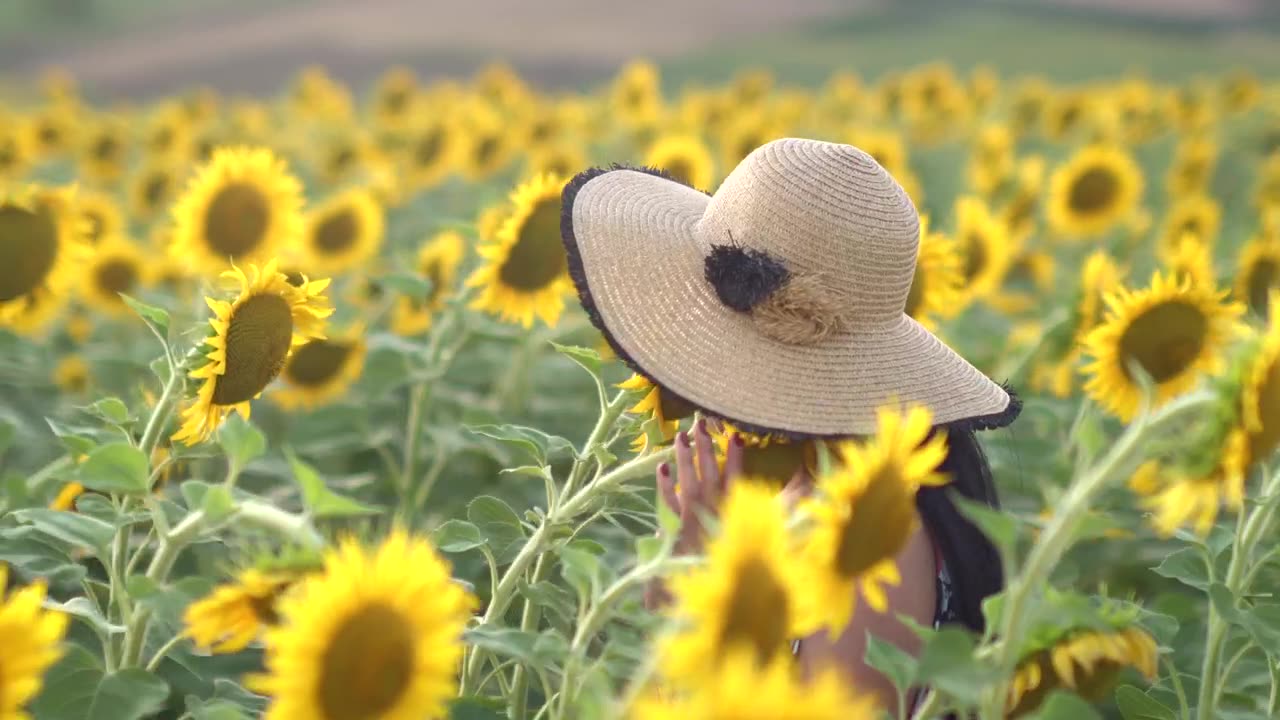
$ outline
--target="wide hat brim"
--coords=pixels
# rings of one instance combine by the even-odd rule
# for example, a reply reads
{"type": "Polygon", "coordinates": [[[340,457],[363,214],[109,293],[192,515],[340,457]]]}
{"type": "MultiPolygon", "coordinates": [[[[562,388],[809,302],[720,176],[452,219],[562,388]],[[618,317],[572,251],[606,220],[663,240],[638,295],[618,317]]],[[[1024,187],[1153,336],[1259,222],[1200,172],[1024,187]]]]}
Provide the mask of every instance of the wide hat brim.
{"type": "Polygon", "coordinates": [[[571,274],[584,308],[620,358],[639,374],[698,408],[748,431],[799,438],[865,435],[876,431],[876,409],[888,402],[922,404],[931,410],[937,427],[987,429],[1009,424],[1021,410],[1017,396],[984,375],[905,313],[875,328],[861,328],[816,345],[801,346],[782,343],[760,334],[750,316],[725,306],[704,277],[704,262],[712,247],[697,231],[712,198],[653,170],[618,166],[588,170],[575,177],[563,190],[562,231],[571,274]]]}

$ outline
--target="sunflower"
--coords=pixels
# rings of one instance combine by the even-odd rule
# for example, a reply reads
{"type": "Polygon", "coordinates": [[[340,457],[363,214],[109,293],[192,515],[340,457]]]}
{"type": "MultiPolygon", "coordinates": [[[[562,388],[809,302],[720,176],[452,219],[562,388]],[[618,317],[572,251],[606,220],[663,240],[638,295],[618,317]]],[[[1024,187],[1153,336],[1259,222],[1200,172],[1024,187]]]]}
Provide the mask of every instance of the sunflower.
{"type": "Polygon", "coordinates": [[[892,130],[882,130],[866,128],[857,128],[846,135],[846,142],[860,149],[871,157],[893,176],[917,205],[923,204],[924,196],[923,187],[911,168],[906,142],[900,133],[892,130]]]}
{"type": "Polygon", "coordinates": [[[417,79],[411,70],[401,65],[389,69],[380,77],[373,92],[372,103],[373,120],[377,126],[387,129],[398,129],[403,127],[414,119],[421,97],[417,79]]]}
{"type": "Polygon", "coordinates": [[[63,104],[48,105],[32,119],[34,148],[37,158],[47,158],[60,154],[68,150],[76,140],[77,125],[74,118],[74,110],[63,104]]]}
{"type": "Polygon", "coordinates": [[[63,613],[42,609],[46,596],[46,587],[43,579],[7,593],[8,567],[0,563],[0,647],[4,647],[4,672],[0,674],[0,717],[24,720],[30,717],[22,711],[22,706],[35,697],[41,688],[43,675],[62,655],[61,643],[67,627],[68,617],[63,613]]]}
{"type": "Polygon", "coordinates": [[[920,223],[920,242],[913,280],[906,300],[905,313],[933,331],[936,327],[936,317],[954,313],[956,305],[963,303],[964,282],[962,257],[956,243],[938,231],[930,232],[928,216],[922,216],[920,223]]]}
{"type": "Polygon", "coordinates": [[[658,70],[652,63],[636,60],[623,67],[615,79],[609,92],[609,103],[614,116],[625,127],[632,128],[652,125],[659,117],[663,109],[660,78],[658,70]]]}
{"type": "Polygon", "coordinates": [[[1091,115],[1095,110],[1095,105],[1086,91],[1062,92],[1050,97],[1041,114],[1042,121],[1041,130],[1049,140],[1062,141],[1087,124],[1091,115]]]}
{"type": "Polygon", "coordinates": [[[120,294],[135,296],[139,288],[150,285],[151,269],[141,249],[121,236],[105,240],[94,250],[80,286],[82,294],[89,305],[113,315],[127,315],[130,311],[120,294]]]}
{"type": "MultiPolygon", "coordinates": [[[[1007,229],[1002,220],[994,215],[984,201],[974,196],[963,196],[956,201],[956,227],[954,235],[962,261],[960,271],[964,296],[971,300],[984,298],[998,291],[1010,267],[1014,252],[1009,239],[1007,229]]],[[[959,312],[962,304],[952,304],[951,313],[959,312]]]]}
{"type": "Polygon", "coordinates": [[[112,183],[123,175],[129,152],[128,138],[122,125],[114,121],[105,121],[94,126],[83,136],[80,160],[80,171],[83,176],[97,183],[104,184],[112,183]]]}
{"type": "Polygon", "coordinates": [[[506,62],[491,62],[479,70],[474,79],[475,90],[482,97],[500,107],[514,108],[533,102],[532,93],[518,73],[506,62]]]}
{"type": "Polygon", "coordinates": [[[1036,308],[1043,298],[1053,287],[1056,277],[1056,262],[1052,254],[1041,250],[1023,249],[1013,258],[1006,276],[1006,287],[995,294],[988,297],[986,301],[990,306],[1008,315],[1020,313],[1036,308]]]}
{"type": "Polygon", "coordinates": [[[719,532],[707,545],[707,564],[671,578],[670,585],[674,600],[672,614],[681,621],[677,632],[665,639],[662,649],[667,676],[672,679],[702,677],[734,652],[747,651],[758,666],[789,656],[789,639],[814,626],[799,614],[796,565],[789,556],[785,509],[774,489],[765,483],[744,481],[732,484],[723,504],[719,532]]]}
{"type": "Polygon", "coordinates": [[[76,208],[84,222],[85,240],[92,245],[96,245],[105,238],[122,235],[125,231],[125,217],[118,203],[109,195],[94,190],[76,193],[76,208]]]}
{"type": "Polygon", "coordinates": [[[804,570],[807,609],[819,615],[818,624],[834,636],[844,631],[852,615],[857,588],[877,612],[886,612],[887,600],[882,584],[897,585],[901,579],[894,560],[918,523],[914,500],[919,487],[945,484],[946,477],[936,472],[947,454],[945,434],[931,434],[931,413],[918,405],[903,412],[887,407],[879,409],[877,433],[865,443],[846,442],[835,448],[842,463],[818,480],[816,497],[803,502],[802,510],[814,522],[800,549],[799,558],[804,570]]]}
{"type": "Polygon", "coordinates": [[[1177,197],[1204,192],[1211,182],[1218,155],[1217,145],[1210,140],[1198,137],[1181,141],[1176,150],[1165,179],[1168,194],[1172,197],[1177,197]]]}
{"type": "Polygon", "coordinates": [[[134,175],[129,190],[130,203],[134,216],[140,220],[149,221],[161,216],[172,203],[179,189],[180,176],[176,167],[166,163],[154,163],[146,166],[134,175]]]}
{"type": "Polygon", "coordinates": [[[527,174],[532,175],[551,174],[561,177],[573,177],[586,168],[588,164],[587,157],[580,143],[567,140],[540,146],[530,152],[527,161],[527,174]]]}
{"type": "Polygon", "coordinates": [[[709,431],[718,448],[720,458],[724,458],[727,454],[731,440],[736,434],[743,442],[742,457],[743,473],[753,481],[762,482],[777,490],[781,490],[793,477],[798,469],[804,467],[812,474],[818,473],[818,448],[822,440],[793,441],[783,436],[771,434],[760,434],[748,432],[726,421],[709,424],[709,431]]]}
{"type": "Polygon", "coordinates": [[[1021,244],[1035,234],[1038,225],[1044,175],[1044,159],[1038,155],[1019,159],[1015,173],[1015,184],[1010,198],[1001,211],[1001,216],[1007,228],[1012,241],[1021,244]]]}
{"type": "Polygon", "coordinates": [[[402,720],[445,716],[447,701],[456,694],[456,673],[463,654],[462,633],[477,601],[450,577],[450,568],[430,544],[396,529],[377,549],[366,549],[349,539],[325,554],[323,571],[305,578],[276,605],[281,624],[266,630],[265,673],[248,679],[250,688],[273,698],[265,716],[269,720],[317,719],[322,720],[368,717],[402,720]]]}
{"type": "Polygon", "coordinates": [[[1061,638],[1051,647],[1040,650],[1023,660],[1015,674],[1010,690],[1008,718],[1019,718],[1033,713],[1053,690],[1067,688],[1091,702],[1101,702],[1110,690],[1118,672],[1127,667],[1135,668],[1149,680],[1155,680],[1159,651],[1156,641],[1140,628],[1130,627],[1114,631],[1080,630],[1061,638]]]}
{"type": "Polygon", "coordinates": [[[416,271],[431,283],[426,298],[402,297],[398,299],[391,321],[393,331],[401,335],[410,336],[425,332],[430,328],[435,313],[439,311],[453,292],[459,268],[465,256],[466,242],[459,233],[452,231],[439,232],[419,249],[416,261],[416,271]]]}
{"type": "Polygon", "coordinates": [[[456,125],[438,118],[412,128],[406,133],[405,147],[401,153],[403,160],[401,171],[405,182],[411,187],[418,190],[429,189],[439,184],[456,169],[460,158],[460,130],[456,125]]]}
{"type": "Polygon", "coordinates": [[[1014,146],[1013,136],[1007,125],[991,124],[983,127],[975,138],[973,150],[967,166],[967,176],[970,184],[980,195],[989,195],[1005,183],[1015,169],[1014,146]]]}
{"type": "Polygon", "coordinates": [[[191,372],[191,377],[203,380],[194,403],[183,411],[181,428],[173,439],[191,445],[209,438],[229,412],[237,411],[247,419],[250,412],[249,401],[259,396],[271,381],[280,373],[293,350],[312,339],[323,337],[325,320],[333,311],[323,293],[329,280],[306,281],[300,286],[291,285],[272,260],[261,269],[251,264],[248,274],[236,267],[221,274],[224,279],[239,282],[239,296],[232,302],[205,298],[215,315],[210,321],[214,333],[203,342],[209,349],[206,363],[191,372]]]}
{"type": "Polygon", "coordinates": [[[229,263],[242,264],[269,260],[299,238],[302,230],[302,189],[298,180],[290,174],[284,161],[267,148],[229,147],[216,150],[208,163],[200,167],[173,208],[174,225],[171,248],[173,253],[204,271],[226,268],[229,263]]]}
{"type": "Polygon", "coordinates": [[[1237,300],[1244,302],[1253,313],[1264,319],[1269,317],[1269,307],[1268,303],[1271,291],[1280,288],[1280,238],[1270,238],[1265,235],[1259,235],[1243,246],[1240,252],[1234,294],[1237,300]]]}
{"type": "Polygon", "coordinates": [[[1179,198],[1172,206],[1168,213],[1157,252],[1166,256],[1173,253],[1185,234],[1190,233],[1207,246],[1211,247],[1215,243],[1221,222],[1221,212],[1219,204],[1209,196],[1196,194],[1179,198]]]}
{"type": "Polygon", "coordinates": [[[783,129],[762,112],[742,114],[726,124],[720,136],[720,166],[725,173],[730,172],[753,151],[770,141],[785,136],[783,129]]]}
{"type": "Polygon", "coordinates": [[[629,720],[860,720],[878,716],[878,709],[871,699],[859,697],[851,691],[848,681],[829,667],[810,680],[801,680],[789,662],[780,659],[760,668],[753,661],[749,652],[737,651],[692,680],[690,690],[681,696],[655,691],[641,698],[627,716],[629,720]]]}
{"type": "Polygon", "coordinates": [[[192,137],[192,128],[191,123],[182,107],[178,103],[170,102],[159,107],[149,118],[141,141],[147,155],[156,160],[174,161],[187,158],[191,151],[192,137]]]}
{"type": "Polygon", "coordinates": [[[1108,309],[1106,319],[1085,337],[1084,350],[1092,359],[1082,370],[1089,377],[1085,385],[1085,392],[1107,411],[1127,422],[1135,416],[1142,398],[1142,387],[1130,371],[1128,363],[1136,363],[1155,383],[1154,404],[1158,405],[1193,386],[1200,373],[1218,368],[1220,351],[1235,332],[1243,307],[1237,303],[1224,302],[1226,294],[1211,286],[1193,285],[1185,279],[1180,281],[1156,271],[1149,287],[1138,290],[1121,289],[1105,298],[1108,309]]]}
{"type": "Polygon", "coordinates": [[[86,488],[81,484],[77,482],[68,482],[60,488],[58,493],[50,502],[48,506],[51,510],[68,512],[72,512],[76,510],[75,501],[86,492],[86,488]]]}
{"type": "Polygon", "coordinates": [[[1079,299],[1076,307],[1075,330],[1074,339],[1076,343],[1083,344],[1088,333],[1104,321],[1108,296],[1123,288],[1124,272],[1106,250],[1095,250],[1086,259],[1081,269],[1079,299]]]}
{"type": "Polygon", "coordinates": [[[1259,208],[1280,207],[1280,152],[1273,154],[1259,166],[1255,187],[1254,202],[1259,208]]]}
{"type": "Polygon", "coordinates": [[[208,649],[214,653],[233,653],[241,651],[258,638],[265,629],[278,623],[277,604],[284,594],[298,583],[301,574],[290,572],[266,572],[251,568],[240,572],[234,582],[221,585],[205,597],[189,605],[183,614],[186,633],[197,646],[208,649]]]}
{"type": "Polygon", "coordinates": [[[0,189],[0,327],[10,327],[18,331],[33,332],[43,327],[64,304],[71,286],[75,281],[88,248],[84,240],[84,224],[80,219],[70,190],[28,186],[10,195],[0,189]]]}
{"type": "Polygon", "coordinates": [[[466,177],[474,182],[484,180],[509,165],[514,149],[512,139],[507,127],[492,110],[482,109],[477,107],[470,118],[471,124],[461,136],[459,154],[461,167],[466,177]]]}
{"type": "Polygon", "coordinates": [[[355,188],[336,195],[307,214],[303,245],[306,267],[320,273],[329,274],[345,272],[361,265],[377,253],[383,241],[385,222],[383,209],[369,190],[355,188]]]}
{"type": "Polygon", "coordinates": [[[556,176],[544,175],[532,179],[517,188],[511,198],[511,213],[497,234],[496,242],[480,246],[479,253],[485,262],[466,280],[466,286],[482,288],[470,307],[501,316],[504,321],[517,322],[528,329],[536,316],[549,326],[555,326],[564,308],[564,298],[571,286],[566,252],[560,235],[561,190],[564,183],[556,176]]]}
{"type": "Polygon", "coordinates": [[[1091,237],[1104,234],[1136,209],[1141,198],[1143,180],[1141,171],[1131,156],[1117,148],[1097,145],[1082,149],[1054,171],[1050,179],[1049,198],[1047,213],[1049,223],[1055,231],[1064,236],[1091,237]]]}
{"type": "Polygon", "coordinates": [[[80,354],[70,354],[61,358],[55,366],[52,375],[54,383],[63,391],[73,394],[83,394],[90,385],[90,369],[88,364],[80,354]]]}
{"type": "MultiPolygon", "coordinates": [[[[616,386],[621,389],[637,391],[647,391],[642,399],[626,411],[630,413],[645,416],[655,424],[663,444],[671,441],[674,437],[681,419],[691,417],[697,409],[683,400],[663,390],[642,375],[634,374],[629,379],[616,386]]],[[[649,434],[642,431],[633,441],[632,450],[638,453],[645,451],[648,447],[649,434]]]]}
{"type": "Polygon", "coordinates": [[[646,166],[662,170],[678,181],[694,188],[706,191],[712,189],[714,173],[714,162],[710,150],[699,137],[689,134],[683,135],[666,135],[659,138],[649,148],[643,161],[646,166]]]}
{"type": "Polygon", "coordinates": [[[304,69],[297,77],[290,94],[290,100],[296,112],[302,115],[320,119],[347,121],[351,119],[353,112],[353,103],[350,90],[339,80],[333,78],[324,68],[312,66],[304,69]]]}
{"type": "Polygon", "coordinates": [[[339,338],[314,339],[296,348],[289,357],[280,375],[286,386],[271,395],[272,400],[286,409],[318,407],[342,396],[361,375],[367,350],[361,326],[357,325],[350,328],[339,338]]]}
{"type": "Polygon", "coordinates": [[[1215,281],[1211,249],[1209,244],[1194,232],[1185,230],[1179,241],[1168,249],[1162,260],[1168,274],[1176,280],[1186,279],[1193,284],[1213,286],[1215,281]]]}
{"type": "Polygon", "coordinates": [[[34,150],[27,123],[0,115],[0,181],[20,177],[25,173],[33,158],[34,150]]]}

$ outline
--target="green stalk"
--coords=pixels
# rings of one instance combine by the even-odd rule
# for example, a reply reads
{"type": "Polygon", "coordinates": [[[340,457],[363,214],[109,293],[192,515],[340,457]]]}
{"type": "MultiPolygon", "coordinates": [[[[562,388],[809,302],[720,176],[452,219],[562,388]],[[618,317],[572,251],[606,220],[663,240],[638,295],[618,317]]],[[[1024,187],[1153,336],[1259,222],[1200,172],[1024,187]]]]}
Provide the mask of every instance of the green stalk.
{"type": "MultiPolygon", "coordinates": [[[[513,720],[523,720],[527,712],[527,694],[528,676],[524,664],[516,664],[514,672],[509,717],[513,720]]],[[[541,619],[541,608],[530,599],[526,597],[522,613],[520,629],[524,632],[533,632],[537,627],[541,619]]],[[[548,556],[544,554],[539,557],[532,572],[531,584],[535,584],[544,580],[551,566],[547,561],[548,556]]]]}
{"type": "MultiPolygon", "coordinates": [[[[182,550],[199,534],[205,516],[202,511],[198,510],[191,513],[169,532],[162,537],[156,553],[153,557],[146,574],[147,578],[157,585],[163,584],[182,550]]],[[[138,667],[152,610],[149,606],[140,606],[132,616],[126,626],[123,655],[119,668],[138,667]]]]}
{"type": "Polygon", "coordinates": [[[915,709],[910,720],[930,720],[936,716],[942,709],[941,695],[935,688],[928,691],[923,702],[915,709]]]}
{"type": "Polygon", "coordinates": [[[1003,717],[1009,690],[1009,675],[1015,667],[1029,620],[1027,610],[1033,595],[1043,590],[1054,568],[1071,545],[1080,520],[1088,510],[1094,497],[1125,470],[1142,450],[1148,440],[1166,424],[1214,402],[1213,395],[1203,392],[1181,396],[1153,413],[1145,414],[1128,427],[1103,458],[1086,472],[1074,480],[1058,504],[1059,508],[1030,550],[1021,572],[1010,580],[997,639],[996,663],[1003,677],[986,696],[982,709],[983,720],[998,720],[1003,717]]]}
{"type": "MultiPolygon", "coordinates": [[[[1196,715],[1197,720],[1213,720],[1220,693],[1229,673],[1219,677],[1221,657],[1229,625],[1213,604],[1209,602],[1209,616],[1205,652],[1201,670],[1201,684],[1198,692],[1196,715]]],[[[1264,528],[1269,525],[1275,508],[1270,502],[1253,508],[1247,515],[1243,506],[1237,516],[1237,534],[1224,583],[1233,596],[1238,596],[1244,587],[1243,580],[1250,576],[1246,572],[1249,560],[1264,528]]],[[[1280,472],[1269,477],[1262,490],[1262,497],[1269,498],[1280,490],[1280,472]]]]}
{"type": "Polygon", "coordinates": [[[236,519],[257,527],[268,530],[292,541],[300,542],[312,548],[322,548],[325,544],[324,539],[314,527],[309,518],[304,515],[296,515],[257,500],[248,499],[240,502],[235,514],[236,519]]]}

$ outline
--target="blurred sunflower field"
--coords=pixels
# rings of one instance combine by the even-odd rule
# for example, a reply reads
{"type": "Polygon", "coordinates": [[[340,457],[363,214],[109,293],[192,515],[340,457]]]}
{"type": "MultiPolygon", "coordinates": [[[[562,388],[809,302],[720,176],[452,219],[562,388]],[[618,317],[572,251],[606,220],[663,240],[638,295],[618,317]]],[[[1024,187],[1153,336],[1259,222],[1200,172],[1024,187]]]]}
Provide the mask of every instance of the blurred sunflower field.
{"type": "Polygon", "coordinates": [[[1280,437],[1280,316],[1268,313],[1280,287],[1280,86],[1245,70],[1160,82],[1136,74],[1073,84],[977,65],[920,64],[873,76],[839,69],[817,86],[784,84],[767,70],[742,70],[727,84],[672,87],[653,64],[637,59],[601,87],[547,93],[499,63],[464,81],[422,82],[408,67],[390,67],[372,87],[350,87],[315,67],[270,98],[238,98],[198,89],[127,107],[94,105],[65,73],[7,91],[0,123],[0,718],[357,718],[708,719],[940,717],[1187,720],[1280,718],[1280,475],[1268,470],[1280,437]],[[814,612],[813,594],[893,584],[919,486],[941,484],[942,437],[926,441],[927,410],[885,408],[878,435],[819,450],[819,498],[788,518],[772,487],[813,449],[749,436],[746,481],[728,497],[704,558],[673,555],[674,516],[655,505],[653,475],[691,411],[618,362],[577,304],[560,235],[561,188],[579,170],[613,162],[650,166],[709,193],[755,147],[787,135],[850,143],[868,152],[906,187],[923,214],[918,265],[906,310],[990,375],[1017,389],[1026,406],[1016,425],[982,438],[1002,493],[1002,512],[964,506],[1002,552],[1009,589],[986,604],[987,633],[922,628],[918,658],[872,639],[867,658],[900,688],[898,708],[881,708],[832,673],[796,674],[786,640],[797,632],[846,626],[847,612],[814,612]],[[667,577],[674,601],[662,613],[645,609],[643,588],[667,577]],[[872,536],[865,559],[834,561],[835,547],[872,536]],[[870,528],[855,511],[874,496],[893,507],[870,528]],[[902,700],[911,688],[930,688],[912,711],[902,700]]]}

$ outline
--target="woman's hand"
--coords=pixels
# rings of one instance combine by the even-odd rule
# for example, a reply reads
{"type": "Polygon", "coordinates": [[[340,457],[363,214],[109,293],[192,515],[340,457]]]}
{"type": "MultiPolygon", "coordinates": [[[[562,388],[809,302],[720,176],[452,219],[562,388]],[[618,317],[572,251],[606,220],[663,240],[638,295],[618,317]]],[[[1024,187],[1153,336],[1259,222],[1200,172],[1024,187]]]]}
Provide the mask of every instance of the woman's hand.
{"type": "Polygon", "coordinates": [[[657,486],[662,500],[680,518],[680,529],[674,548],[676,554],[693,554],[702,551],[705,530],[702,526],[702,515],[717,515],[720,502],[727,492],[732,480],[742,474],[743,440],[736,432],[730,439],[722,472],[715,456],[714,443],[708,432],[706,419],[699,419],[695,424],[692,443],[687,432],[678,433],[675,442],[676,463],[674,477],[669,463],[660,464],[657,473],[657,486]]]}

